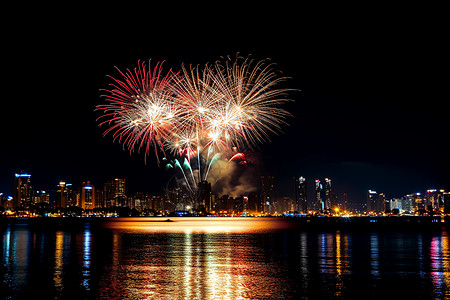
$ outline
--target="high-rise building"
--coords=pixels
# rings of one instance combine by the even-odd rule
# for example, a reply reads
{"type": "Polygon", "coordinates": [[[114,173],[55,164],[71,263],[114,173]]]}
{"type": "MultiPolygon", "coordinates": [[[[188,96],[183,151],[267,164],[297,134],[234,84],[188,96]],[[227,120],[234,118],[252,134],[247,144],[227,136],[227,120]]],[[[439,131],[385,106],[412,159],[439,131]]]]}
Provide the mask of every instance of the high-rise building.
{"type": "Polygon", "coordinates": [[[262,209],[261,202],[261,196],[258,194],[254,192],[248,194],[247,203],[247,211],[253,214],[257,214],[261,213],[262,209]]]}
{"type": "Polygon", "coordinates": [[[95,207],[98,208],[105,208],[105,203],[103,195],[103,190],[101,189],[95,189],[95,207]]]}
{"type": "Polygon", "coordinates": [[[158,212],[164,212],[165,210],[165,203],[164,198],[159,196],[153,195],[151,197],[152,209],[158,212]]]}
{"type": "Polygon", "coordinates": [[[106,208],[110,208],[116,206],[115,201],[115,192],[114,183],[113,181],[109,181],[104,183],[104,188],[103,192],[104,202],[106,208]]]}
{"type": "Polygon", "coordinates": [[[196,209],[204,208],[208,211],[211,211],[213,207],[211,200],[211,183],[210,183],[206,181],[201,181],[198,183],[197,198],[197,205],[196,209]]]}
{"type": "Polygon", "coordinates": [[[174,210],[179,211],[188,211],[187,206],[191,207],[191,203],[188,198],[189,197],[185,197],[185,193],[184,195],[183,190],[181,187],[169,187],[165,189],[164,190],[164,194],[165,198],[164,200],[166,204],[170,203],[174,206],[174,210]]]}
{"type": "Polygon", "coordinates": [[[444,211],[447,215],[448,214],[450,213],[450,192],[443,192],[442,200],[444,205],[444,211]]]}
{"type": "Polygon", "coordinates": [[[95,190],[94,186],[89,182],[91,181],[87,181],[82,183],[81,191],[80,194],[81,194],[80,198],[81,202],[80,204],[81,208],[86,209],[91,209],[95,208],[95,190]]]}
{"type": "Polygon", "coordinates": [[[230,207],[229,212],[236,214],[242,213],[244,208],[244,197],[242,196],[237,196],[239,197],[230,198],[229,201],[230,207]]]}
{"type": "Polygon", "coordinates": [[[380,193],[378,196],[378,201],[377,206],[378,204],[377,211],[380,213],[386,212],[385,211],[390,209],[390,202],[387,198],[386,200],[386,196],[384,193],[380,193]]]}
{"type": "Polygon", "coordinates": [[[13,200],[12,202],[13,197],[11,196],[7,196],[2,193],[0,193],[0,206],[4,208],[6,210],[12,210],[13,208],[13,200]]]}
{"type": "Polygon", "coordinates": [[[291,212],[294,210],[294,200],[290,197],[280,197],[282,198],[278,198],[275,202],[275,211],[279,214],[291,212]]]}
{"type": "Polygon", "coordinates": [[[50,194],[43,190],[39,190],[34,192],[32,204],[39,204],[43,203],[50,204],[50,194]]]}
{"type": "Polygon", "coordinates": [[[126,180],[124,179],[115,178],[113,182],[114,182],[115,197],[115,201],[117,206],[121,206],[123,207],[127,206],[127,199],[125,191],[125,186],[126,180]]]}
{"type": "Polygon", "coordinates": [[[376,205],[378,196],[377,192],[372,190],[368,190],[367,199],[367,211],[368,213],[376,211],[376,205]]]}
{"type": "Polygon", "coordinates": [[[125,192],[125,188],[126,180],[124,179],[115,178],[115,179],[104,184],[103,199],[104,204],[106,208],[113,207],[117,207],[115,206],[123,207],[127,206],[127,200],[125,192]]]}
{"type": "Polygon", "coordinates": [[[74,197],[74,194],[72,190],[72,184],[61,181],[57,186],[55,206],[64,208],[76,204],[74,197]]]}
{"type": "Polygon", "coordinates": [[[370,190],[368,190],[367,199],[367,212],[372,212],[377,214],[382,213],[388,208],[390,207],[390,203],[386,203],[386,199],[385,194],[381,193],[379,195],[376,191],[370,190]]]}
{"type": "Polygon", "coordinates": [[[217,212],[224,211],[229,211],[231,206],[230,203],[229,199],[230,199],[229,195],[222,195],[220,198],[219,196],[216,202],[215,208],[217,212]]]}
{"type": "Polygon", "coordinates": [[[341,206],[342,210],[348,210],[349,208],[348,195],[349,194],[345,193],[343,195],[342,208],[341,206]]]}
{"type": "Polygon", "coordinates": [[[272,176],[261,176],[262,190],[262,203],[263,213],[267,214],[271,214],[273,213],[274,191],[274,187],[273,183],[274,177],[272,176]]]}
{"type": "Polygon", "coordinates": [[[324,197],[324,206],[325,210],[329,210],[332,209],[332,206],[335,206],[332,195],[331,186],[331,179],[327,178],[325,178],[324,197]]]}
{"type": "Polygon", "coordinates": [[[413,199],[414,198],[405,196],[401,198],[402,209],[402,213],[406,213],[410,214],[410,213],[414,212],[414,204],[413,199]]]}
{"type": "Polygon", "coordinates": [[[411,202],[413,207],[413,208],[411,211],[417,210],[415,211],[424,210],[426,207],[425,198],[423,197],[421,193],[412,193],[414,194],[409,194],[404,196],[404,198],[410,199],[411,202]]]}
{"type": "Polygon", "coordinates": [[[294,210],[305,214],[307,213],[307,196],[306,183],[306,179],[303,177],[295,177],[294,180],[294,210]]]}
{"type": "Polygon", "coordinates": [[[25,208],[29,207],[32,203],[32,195],[31,176],[30,174],[22,173],[16,173],[14,178],[13,187],[13,209],[20,207],[25,207],[25,208]]]}
{"type": "Polygon", "coordinates": [[[314,204],[314,210],[323,212],[325,208],[322,196],[322,193],[323,187],[319,179],[316,179],[315,182],[315,186],[316,200],[314,204]]]}
{"type": "Polygon", "coordinates": [[[429,212],[430,211],[436,210],[435,211],[439,210],[439,199],[438,190],[436,189],[428,189],[425,195],[426,207],[426,208],[429,212]]]}
{"type": "Polygon", "coordinates": [[[140,192],[138,192],[134,194],[133,199],[134,204],[134,208],[139,211],[143,211],[144,209],[148,209],[151,207],[148,207],[148,201],[144,193],[140,192]]]}

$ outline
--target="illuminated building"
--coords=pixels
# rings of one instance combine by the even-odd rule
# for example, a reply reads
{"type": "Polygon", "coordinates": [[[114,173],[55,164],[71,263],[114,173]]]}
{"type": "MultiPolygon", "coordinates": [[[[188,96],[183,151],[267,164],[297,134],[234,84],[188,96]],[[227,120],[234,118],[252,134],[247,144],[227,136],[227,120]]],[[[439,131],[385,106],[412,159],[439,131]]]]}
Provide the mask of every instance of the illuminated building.
{"type": "Polygon", "coordinates": [[[435,210],[435,211],[439,210],[439,199],[438,190],[436,189],[428,189],[425,195],[426,210],[431,211],[435,210]]]}
{"type": "Polygon", "coordinates": [[[449,214],[450,214],[450,193],[448,192],[443,192],[443,196],[442,196],[444,207],[444,213],[449,214]]]}
{"type": "Polygon", "coordinates": [[[32,203],[32,192],[31,179],[31,175],[24,173],[18,174],[16,173],[14,178],[13,187],[13,209],[20,207],[29,207],[32,203]]]}
{"type": "Polygon", "coordinates": [[[55,206],[57,207],[61,207],[63,208],[76,205],[76,199],[74,191],[72,189],[72,184],[61,181],[57,186],[56,197],[56,201],[55,206]]]}
{"type": "Polygon", "coordinates": [[[268,214],[274,213],[273,212],[274,190],[273,182],[274,178],[273,176],[272,176],[261,176],[262,190],[262,203],[263,213],[268,214]]]}
{"type": "Polygon", "coordinates": [[[84,209],[91,209],[95,208],[95,190],[94,186],[89,182],[91,181],[87,181],[82,183],[80,199],[80,207],[84,209]]]}
{"type": "Polygon", "coordinates": [[[409,211],[420,210],[425,209],[425,200],[422,196],[421,193],[415,193],[411,194],[408,194],[403,197],[406,200],[411,201],[412,209],[409,211]]]}
{"type": "Polygon", "coordinates": [[[165,199],[166,204],[170,203],[174,206],[174,210],[177,211],[189,211],[193,206],[191,200],[188,195],[186,195],[181,187],[169,187],[165,189],[164,190],[165,199]]]}
{"type": "Polygon", "coordinates": [[[439,210],[442,212],[444,212],[445,207],[444,200],[444,196],[445,190],[441,189],[439,191],[438,198],[439,206],[439,210]]]}
{"type": "Polygon", "coordinates": [[[325,207],[324,206],[323,200],[322,197],[322,193],[323,187],[319,179],[316,179],[315,182],[315,186],[316,200],[314,206],[314,208],[315,210],[323,212],[325,207]]]}
{"type": "Polygon", "coordinates": [[[117,207],[115,206],[123,207],[127,206],[127,199],[125,193],[125,186],[126,180],[124,179],[115,178],[115,179],[104,184],[103,197],[104,206],[108,208],[111,207],[117,207]]]}
{"type": "Polygon", "coordinates": [[[275,211],[279,214],[293,211],[294,206],[294,202],[292,198],[288,197],[280,197],[282,198],[278,198],[274,205],[275,207],[275,211]]]}
{"type": "Polygon", "coordinates": [[[4,193],[0,193],[0,206],[4,208],[6,210],[11,210],[13,209],[13,205],[12,196],[7,196],[2,194],[4,193]]]}
{"type": "Polygon", "coordinates": [[[116,205],[116,206],[120,206],[124,207],[127,206],[127,200],[125,192],[125,186],[126,180],[124,179],[115,178],[113,182],[114,182],[115,199],[116,205]]]}
{"type": "Polygon", "coordinates": [[[153,195],[151,197],[152,209],[156,211],[164,211],[165,209],[165,202],[163,198],[159,196],[153,195]]]}
{"type": "Polygon", "coordinates": [[[294,202],[294,211],[296,211],[302,213],[307,213],[307,198],[306,183],[306,179],[303,177],[295,177],[294,180],[294,193],[295,197],[294,202]]]}
{"type": "Polygon", "coordinates": [[[33,200],[33,204],[44,203],[49,204],[50,202],[50,196],[46,191],[40,190],[42,191],[37,191],[34,193],[33,200]]]}
{"type": "Polygon", "coordinates": [[[386,200],[386,196],[384,193],[380,193],[378,196],[377,208],[377,212],[381,213],[385,212],[385,211],[390,209],[390,202],[387,198],[386,200]]]}
{"type": "Polygon", "coordinates": [[[374,213],[380,212],[377,210],[378,196],[377,192],[372,190],[368,190],[367,199],[367,212],[376,212],[374,213]]]}
{"type": "Polygon", "coordinates": [[[414,212],[414,202],[413,197],[409,197],[405,196],[401,198],[402,213],[409,213],[407,214],[414,212]]]}
{"type": "Polygon", "coordinates": [[[104,187],[103,194],[103,198],[104,204],[106,208],[114,207],[115,205],[115,193],[114,184],[111,180],[110,182],[105,182],[104,187]]]}
{"type": "Polygon", "coordinates": [[[134,208],[139,211],[143,211],[145,209],[149,209],[148,204],[148,202],[145,196],[146,195],[141,192],[138,192],[134,194],[133,198],[134,208]]]}
{"type": "Polygon", "coordinates": [[[386,211],[389,211],[394,212],[396,210],[401,213],[403,212],[403,204],[402,199],[394,198],[390,200],[389,201],[389,207],[387,207],[386,211]]]}
{"type": "Polygon", "coordinates": [[[99,189],[95,189],[95,207],[100,208],[105,208],[105,203],[103,195],[103,190],[99,189]]]}
{"type": "Polygon", "coordinates": [[[66,192],[66,182],[59,182],[58,186],[57,184],[56,199],[55,206],[58,207],[63,207],[63,208],[67,207],[66,192]]]}
{"type": "Polygon", "coordinates": [[[324,208],[327,210],[329,210],[336,206],[335,203],[334,199],[332,199],[331,184],[331,179],[327,178],[325,178],[325,184],[324,191],[325,197],[324,202],[324,208]]]}
{"type": "Polygon", "coordinates": [[[388,200],[386,203],[386,195],[383,193],[378,194],[376,191],[370,190],[369,189],[367,196],[367,212],[372,212],[378,214],[383,213],[387,210],[385,209],[390,209],[390,203],[388,200]]]}

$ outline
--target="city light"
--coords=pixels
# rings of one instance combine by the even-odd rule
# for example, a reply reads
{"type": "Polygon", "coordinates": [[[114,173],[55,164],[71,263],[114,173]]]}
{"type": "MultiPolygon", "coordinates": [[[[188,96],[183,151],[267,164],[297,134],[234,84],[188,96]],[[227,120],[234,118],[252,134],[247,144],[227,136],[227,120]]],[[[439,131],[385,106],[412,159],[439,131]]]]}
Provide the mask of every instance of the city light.
{"type": "Polygon", "coordinates": [[[15,177],[31,177],[31,175],[23,173],[24,174],[21,174],[15,173],[15,177]]]}
{"type": "MultiPolygon", "coordinates": [[[[181,187],[166,187],[161,195],[137,193],[133,195],[125,194],[125,179],[117,178],[96,186],[89,181],[77,186],[59,180],[55,191],[35,189],[31,181],[31,175],[26,173],[15,173],[13,190],[21,192],[9,197],[0,192],[0,197],[3,213],[11,217],[34,217],[38,216],[59,217],[76,215],[85,217],[102,216],[189,216],[263,217],[270,216],[292,218],[326,217],[330,218],[419,216],[444,217],[450,214],[450,194],[443,189],[427,189],[426,193],[416,192],[395,198],[390,198],[384,193],[379,193],[374,190],[367,190],[367,199],[361,199],[360,203],[349,203],[346,192],[341,198],[331,187],[331,179],[327,177],[323,181],[326,185],[322,185],[322,179],[316,179],[311,182],[316,188],[312,194],[314,199],[307,199],[306,186],[309,181],[303,176],[294,177],[293,186],[295,190],[295,197],[274,197],[274,176],[261,176],[261,193],[245,193],[234,196],[213,194],[209,183],[202,180],[200,190],[204,191],[197,203],[181,187]]],[[[231,160],[245,160],[245,154],[239,153],[233,156],[231,160]]]]}

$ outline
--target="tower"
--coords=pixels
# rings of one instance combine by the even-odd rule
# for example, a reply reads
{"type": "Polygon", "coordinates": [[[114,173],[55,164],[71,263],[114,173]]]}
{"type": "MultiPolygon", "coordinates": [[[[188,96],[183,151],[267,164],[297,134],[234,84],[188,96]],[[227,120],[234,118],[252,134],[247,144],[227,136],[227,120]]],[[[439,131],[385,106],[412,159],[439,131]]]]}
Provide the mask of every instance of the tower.
{"type": "Polygon", "coordinates": [[[322,194],[323,187],[319,179],[316,179],[315,182],[315,187],[316,199],[314,207],[315,210],[324,212],[324,205],[323,201],[322,194]]]}
{"type": "Polygon", "coordinates": [[[81,202],[80,204],[81,208],[86,209],[91,209],[95,208],[95,190],[94,186],[89,182],[91,181],[87,181],[82,183],[81,192],[81,202]]]}
{"type": "Polygon", "coordinates": [[[262,190],[262,203],[263,213],[268,214],[274,213],[273,212],[273,203],[274,199],[273,182],[274,177],[272,176],[261,176],[262,190]]]}
{"type": "Polygon", "coordinates": [[[24,207],[28,207],[31,205],[32,199],[31,174],[22,173],[20,174],[16,173],[14,178],[13,189],[13,210],[21,206],[24,207]]]}
{"type": "Polygon", "coordinates": [[[121,207],[127,206],[126,199],[125,189],[126,179],[115,178],[115,179],[111,181],[105,182],[104,186],[103,197],[104,206],[108,208],[120,206],[121,207]]]}
{"type": "Polygon", "coordinates": [[[335,206],[334,202],[332,198],[331,185],[331,179],[327,178],[325,178],[324,197],[324,208],[325,210],[329,210],[332,209],[332,206],[335,206]]]}
{"type": "Polygon", "coordinates": [[[377,212],[378,195],[376,191],[370,190],[368,190],[367,199],[367,211],[368,213],[373,212],[377,212]]]}
{"type": "Polygon", "coordinates": [[[56,197],[56,201],[55,206],[64,208],[71,204],[69,188],[72,187],[70,186],[72,185],[62,181],[57,185],[56,197]]]}
{"type": "Polygon", "coordinates": [[[114,188],[114,196],[116,205],[119,206],[123,207],[127,206],[126,196],[125,191],[125,185],[126,181],[125,179],[115,178],[113,182],[114,188]]]}
{"type": "Polygon", "coordinates": [[[307,213],[307,202],[306,183],[306,179],[303,177],[295,177],[294,180],[294,193],[295,197],[294,202],[294,210],[298,212],[305,213],[307,213]]]}

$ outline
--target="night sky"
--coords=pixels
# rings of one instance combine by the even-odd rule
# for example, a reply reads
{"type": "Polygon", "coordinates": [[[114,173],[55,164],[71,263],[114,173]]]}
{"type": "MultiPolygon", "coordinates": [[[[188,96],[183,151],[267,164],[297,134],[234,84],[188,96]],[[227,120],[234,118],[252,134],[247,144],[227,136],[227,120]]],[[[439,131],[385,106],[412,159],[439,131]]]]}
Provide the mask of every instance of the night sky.
{"type": "Polygon", "coordinates": [[[99,90],[108,86],[107,75],[117,75],[114,65],[121,69],[134,68],[139,60],[165,60],[166,69],[179,69],[181,63],[201,65],[227,55],[250,55],[257,59],[270,58],[285,75],[291,78],[284,85],[297,90],[289,95],[295,101],[286,106],[294,116],[281,134],[249,154],[259,174],[274,175],[277,196],[292,196],[292,176],[305,176],[309,182],[308,188],[312,191],[314,179],[329,177],[338,196],[348,192],[350,201],[363,201],[368,188],[386,193],[389,198],[433,188],[450,188],[449,127],[448,93],[444,64],[444,20],[436,7],[310,7],[288,6],[268,7],[241,7],[230,3],[204,12],[191,7],[175,11],[173,7],[132,8],[112,7],[97,9],[90,7],[30,7],[10,12],[15,15],[14,22],[5,27],[2,45],[7,54],[2,56],[2,98],[0,142],[0,192],[11,194],[13,174],[24,170],[32,175],[33,186],[38,189],[53,189],[61,179],[78,185],[85,179],[99,185],[115,177],[127,178],[127,191],[160,192],[172,175],[157,166],[155,156],[150,156],[145,165],[143,153],[131,155],[98,128],[96,106],[102,102],[99,90]]]}

